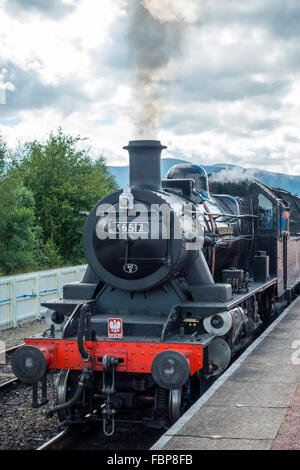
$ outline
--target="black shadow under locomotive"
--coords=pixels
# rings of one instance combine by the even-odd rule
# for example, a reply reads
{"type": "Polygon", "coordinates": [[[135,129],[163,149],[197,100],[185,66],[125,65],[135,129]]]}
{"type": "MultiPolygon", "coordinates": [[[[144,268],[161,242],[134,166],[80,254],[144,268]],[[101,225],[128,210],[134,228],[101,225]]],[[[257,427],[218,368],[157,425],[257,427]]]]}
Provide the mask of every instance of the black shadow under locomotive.
{"type": "Polygon", "coordinates": [[[62,298],[43,303],[48,309],[50,328],[42,335],[25,339],[25,345],[14,354],[12,364],[15,375],[33,387],[33,407],[47,403],[46,370],[58,370],[57,405],[44,412],[49,416],[57,412],[63,425],[100,420],[106,435],[112,435],[117,421],[141,422],[149,426],[167,426],[178,419],[189,403],[199,396],[202,382],[226,370],[233,356],[252,341],[258,328],[271,319],[275,311],[275,301],[293,296],[300,273],[300,199],[282,190],[274,190],[254,180],[231,181],[209,178],[202,167],[194,164],[178,164],[171,168],[165,180],[161,180],[160,158],[163,147],[158,140],[131,141],[127,147],[130,159],[130,184],[125,189],[114,192],[98,202],[87,218],[83,235],[83,244],[88,266],[82,281],[64,285],[62,298]],[[38,381],[42,382],[42,398],[38,399],[38,381]]]}

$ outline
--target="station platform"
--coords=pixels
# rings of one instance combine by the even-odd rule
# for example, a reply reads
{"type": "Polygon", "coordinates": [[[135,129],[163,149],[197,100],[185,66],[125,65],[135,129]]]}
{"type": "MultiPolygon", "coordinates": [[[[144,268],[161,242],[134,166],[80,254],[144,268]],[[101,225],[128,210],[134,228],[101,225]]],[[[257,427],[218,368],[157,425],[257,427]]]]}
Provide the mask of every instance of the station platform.
{"type": "Polygon", "coordinates": [[[300,297],[298,297],[227,370],[209,389],[156,443],[150,450],[235,450],[300,449],[300,297]]]}

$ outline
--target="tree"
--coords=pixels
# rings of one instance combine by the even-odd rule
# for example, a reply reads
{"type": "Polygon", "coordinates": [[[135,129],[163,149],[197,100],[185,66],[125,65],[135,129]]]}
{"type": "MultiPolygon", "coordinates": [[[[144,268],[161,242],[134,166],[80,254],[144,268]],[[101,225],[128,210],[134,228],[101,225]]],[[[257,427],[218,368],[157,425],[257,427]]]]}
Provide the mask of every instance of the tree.
{"type": "Polygon", "coordinates": [[[40,251],[37,257],[37,261],[40,268],[44,269],[57,267],[63,265],[63,260],[59,253],[57,248],[54,243],[52,239],[48,239],[45,244],[41,244],[40,251]]]}
{"type": "Polygon", "coordinates": [[[43,244],[51,242],[58,249],[58,254],[64,262],[73,264],[84,262],[84,258],[81,240],[84,221],[79,214],[80,211],[89,211],[100,198],[117,188],[115,181],[106,168],[104,159],[101,157],[94,161],[90,157],[89,150],[78,150],[78,145],[83,139],[64,134],[60,128],[56,133],[50,133],[49,138],[44,142],[34,141],[26,144],[27,151],[18,164],[12,172],[20,175],[25,187],[32,192],[36,203],[36,216],[38,224],[43,228],[43,244]]]}
{"type": "Polygon", "coordinates": [[[0,274],[8,275],[17,272],[21,272],[24,270],[33,269],[37,266],[36,261],[36,256],[39,251],[41,236],[41,228],[37,225],[35,217],[35,205],[32,193],[23,186],[20,178],[7,175],[8,161],[8,149],[6,143],[0,135],[0,238],[0,274]]]}
{"type": "Polygon", "coordinates": [[[0,268],[1,274],[8,275],[14,273],[37,268],[37,257],[40,247],[41,234],[42,230],[36,223],[34,198],[31,192],[21,185],[20,181],[5,177],[0,183],[0,197],[1,201],[0,210],[0,268]]]}

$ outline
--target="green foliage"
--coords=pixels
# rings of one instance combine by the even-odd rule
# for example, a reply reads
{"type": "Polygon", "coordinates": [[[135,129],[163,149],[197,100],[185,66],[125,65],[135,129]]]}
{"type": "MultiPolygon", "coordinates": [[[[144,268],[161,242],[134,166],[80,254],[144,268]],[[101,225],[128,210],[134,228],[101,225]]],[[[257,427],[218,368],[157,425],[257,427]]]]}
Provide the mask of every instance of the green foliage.
{"type": "Polygon", "coordinates": [[[59,258],[65,263],[75,264],[85,262],[81,241],[84,222],[83,218],[79,215],[79,211],[89,211],[100,198],[117,188],[114,178],[108,173],[102,156],[95,161],[90,158],[88,150],[78,150],[78,146],[84,139],[63,134],[62,130],[58,129],[57,134],[51,133],[45,142],[34,141],[26,145],[26,151],[12,172],[21,177],[25,187],[31,191],[34,197],[36,205],[36,220],[43,230],[43,241],[45,250],[49,239],[56,248],[59,258]]]}
{"type": "Polygon", "coordinates": [[[18,272],[37,268],[36,259],[36,255],[39,249],[42,229],[36,224],[34,199],[32,193],[21,185],[20,181],[9,178],[4,178],[0,183],[0,197],[1,201],[0,210],[0,270],[2,274],[7,275],[18,272]]]}
{"type": "Polygon", "coordinates": [[[41,246],[40,252],[37,258],[37,261],[41,269],[46,269],[49,267],[53,267],[51,268],[62,266],[63,264],[63,260],[59,253],[58,252],[57,248],[54,243],[52,239],[48,239],[45,244],[41,246]]]}
{"type": "Polygon", "coordinates": [[[0,134],[0,178],[2,177],[4,172],[6,159],[7,153],[7,147],[5,142],[4,141],[2,136],[0,134]]]}
{"type": "Polygon", "coordinates": [[[45,142],[33,141],[19,146],[13,151],[7,148],[6,144],[0,134],[0,275],[7,275],[31,270],[44,269],[70,264],[85,263],[81,239],[85,220],[79,215],[79,211],[90,211],[97,201],[117,187],[114,179],[109,173],[102,157],[92,161],[88,150],[78,150],[84,139],[64,134],[59,128],[56,133],[51,133],[45,142]]]}

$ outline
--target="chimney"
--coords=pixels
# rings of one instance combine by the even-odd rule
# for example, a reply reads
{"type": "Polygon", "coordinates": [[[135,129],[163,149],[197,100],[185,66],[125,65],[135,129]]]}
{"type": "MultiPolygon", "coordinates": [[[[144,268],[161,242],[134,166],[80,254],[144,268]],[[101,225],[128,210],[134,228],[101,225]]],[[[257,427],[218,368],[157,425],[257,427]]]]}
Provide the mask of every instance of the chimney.
{"type": "Polygon", "coordinates": [[[153,140],[135,140],[129,141],[129,145],[124,147],[123,148],[129,151],[129,183],[130,187],[141,187],[153,190],[161,190],[161,151],[168,147],[161,145],[161,141],[153,140]]]}

